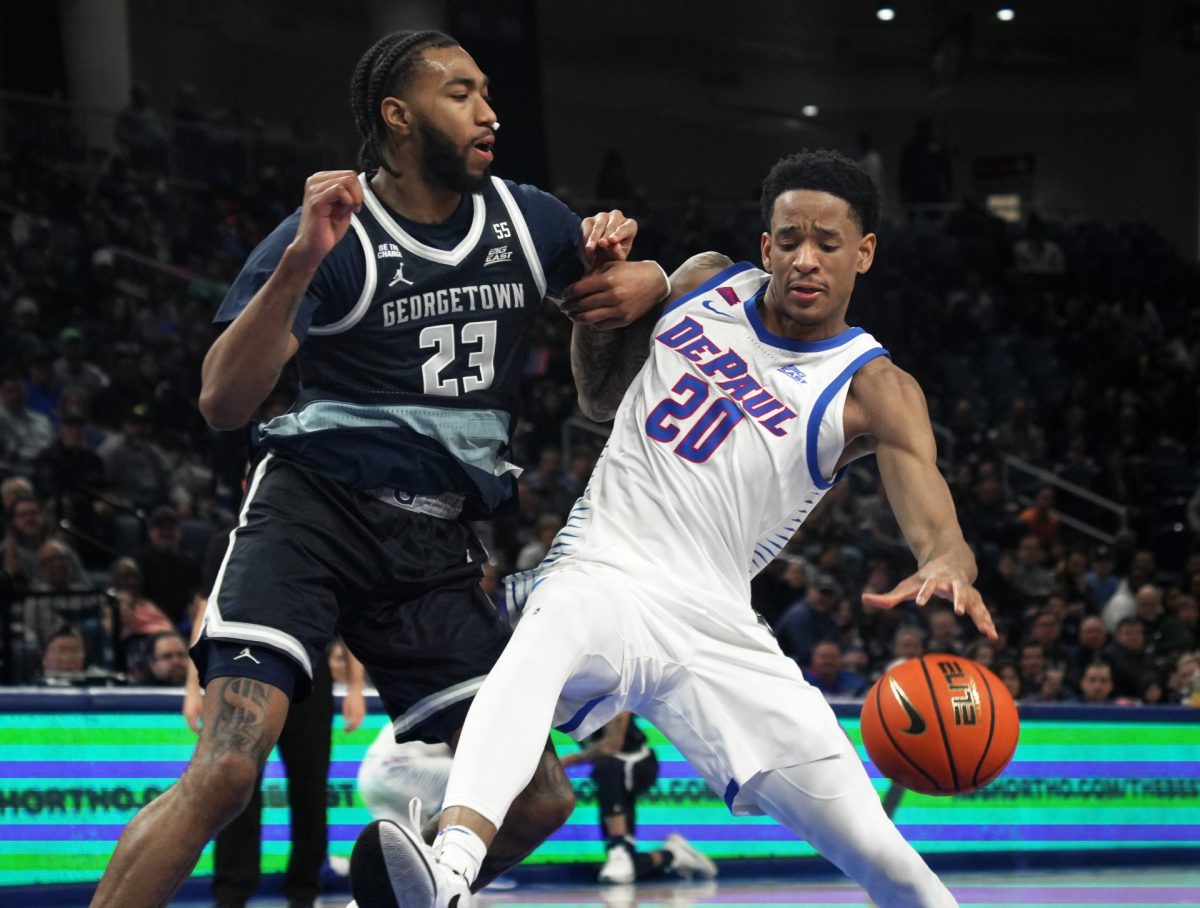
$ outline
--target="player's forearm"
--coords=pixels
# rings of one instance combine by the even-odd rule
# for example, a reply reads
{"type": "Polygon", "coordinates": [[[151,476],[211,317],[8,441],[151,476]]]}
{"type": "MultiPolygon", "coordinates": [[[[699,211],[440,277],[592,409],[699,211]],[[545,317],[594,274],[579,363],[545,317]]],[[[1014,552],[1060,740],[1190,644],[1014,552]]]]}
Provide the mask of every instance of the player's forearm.
{"type": "Polygon", "coordinates": [[[579,405],[584,414],[595,421],[608,421],[613,418],[626,391],[648,356],[650,335],[659,315],[656,307],[626,329],[602,331],[578,322],[573,327],[571,346],[571,366],[578,392],[579,405]]]}
{"type": "Polygon", "coordinates": [[[315,271],[313,265],[293,259],[288,249],[276,270],[243,311],[216,340],[206,356],[202,368],[202,388],[198,405],[209,424],[218,429],[236,429],[246,424],[274,387],[284,366],[298,345],[291,332],[298,309],[315,271]]]}

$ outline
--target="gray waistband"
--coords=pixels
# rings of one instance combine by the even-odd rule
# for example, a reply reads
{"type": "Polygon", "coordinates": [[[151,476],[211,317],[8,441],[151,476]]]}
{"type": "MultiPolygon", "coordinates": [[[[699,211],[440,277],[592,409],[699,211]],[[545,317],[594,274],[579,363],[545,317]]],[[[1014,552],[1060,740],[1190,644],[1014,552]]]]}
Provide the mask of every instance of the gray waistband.
{"type": "Polygon", "coordinates": [[[455,493],[445,493],[438,495],[420,495],[389,489],[371,489],[364,493],[389,505],[443,519],[456,519],[462,514],[465,497],[455,493]]]}

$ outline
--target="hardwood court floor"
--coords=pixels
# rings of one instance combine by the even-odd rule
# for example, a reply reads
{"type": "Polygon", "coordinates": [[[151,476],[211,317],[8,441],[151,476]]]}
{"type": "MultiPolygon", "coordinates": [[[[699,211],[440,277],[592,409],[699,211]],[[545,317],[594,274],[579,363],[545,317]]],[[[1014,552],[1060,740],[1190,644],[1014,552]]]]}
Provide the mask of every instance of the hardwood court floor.
{"type": "MultiPolygon", "coordinates": [[[[1094,868],[1058,871],[945,872],[942,877],[964,908],[1133,908],[1166,908],[1170,906],[1200,906],[1200,867],[1168,867],[1164,868],[1094,868]]],[[[872,905],[854,884],[831,878],[795,878],[749,879],[737,878],[709,883],[644,884],[637,886],[560,885],[532,884],[504,892],[487,892],[476,901],[483,906],[516,906],[611,908],[684,908],[706,905],[736,906],[741,907],[794,905],[809,908],[843,908],[872,905]]],[[[250,908],[283,908],[284,902],[277,898],[253,900],[250,908]]],[[[321,908],[344,908],[347,898],[330,895],[321,900],[321,908]]],[[[172,902],[174,908],[207,908],[210,902],[190,900],[172,902]]]]}

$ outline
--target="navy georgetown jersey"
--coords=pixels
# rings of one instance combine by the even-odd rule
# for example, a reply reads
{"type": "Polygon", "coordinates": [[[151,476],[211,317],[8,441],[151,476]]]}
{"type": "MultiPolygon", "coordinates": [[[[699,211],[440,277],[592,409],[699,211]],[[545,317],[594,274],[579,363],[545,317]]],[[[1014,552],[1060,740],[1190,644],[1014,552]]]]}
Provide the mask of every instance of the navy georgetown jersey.
{"type": "MultiPolygon", "coordinates": [[[[296,357],[302,390],[289,412],[258,426],[258,439],[270,452],[401,507],[420,496],[445,506],[439,516],[485,517],[513,503],[518,469],[505,459],[517,409],[517,389],[532,327],[546,295],[555,295],[581,274],[578,218],[556,199],[534,188],[491,178],[480,192],[466,197],[451,220],[441,225],[417,225],[388,210],[361,174],[365,202],[342,241],[323,261],[304,298],[292,331],[302,343],[296,357]]],[[[251,255],[216,316],[216,322],[229,322],[243,309],[273,271],[300,225],[298,212],[284,222],[251,255]]]]}

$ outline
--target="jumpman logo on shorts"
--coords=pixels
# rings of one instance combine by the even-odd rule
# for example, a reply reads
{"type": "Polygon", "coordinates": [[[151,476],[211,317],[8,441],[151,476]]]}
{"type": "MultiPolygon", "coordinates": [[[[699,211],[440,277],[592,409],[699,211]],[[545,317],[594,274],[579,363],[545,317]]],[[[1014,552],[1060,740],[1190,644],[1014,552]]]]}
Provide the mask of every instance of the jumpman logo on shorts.
{"type": "Polygon", "coordinates": [[[252,655],[249,647],[245,647],[238,655],[234,657],[233,661],[236,661],[240,659],[247,658],[254,662],[256,664],[261,664],[260,660],[259,660],[252,655]]]}

